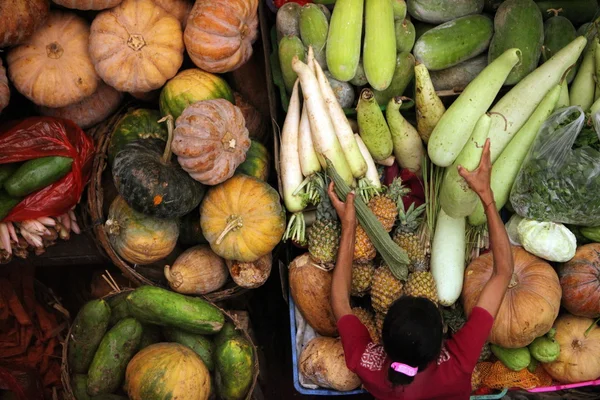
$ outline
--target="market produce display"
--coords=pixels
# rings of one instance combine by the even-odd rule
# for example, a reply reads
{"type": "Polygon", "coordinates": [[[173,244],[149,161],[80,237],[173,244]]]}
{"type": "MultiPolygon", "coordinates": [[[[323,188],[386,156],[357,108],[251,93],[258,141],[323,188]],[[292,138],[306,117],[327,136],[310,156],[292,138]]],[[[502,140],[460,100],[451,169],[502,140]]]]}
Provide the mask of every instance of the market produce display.
{"type": "MultiPolygon", "coordinates": [[[[597,318],[597,258],[591,243],[600,240],[594,211],[600,142],[596,48],[600,46],[593,23],[600,16],[598,4],[592,2],[498,1],[431,2],[414,0],[386,2],[338,0],[326,7],[299,1],[277,5],[272,62],[274,83],[279,87],[286,116],[281,131],[280,164],[281,194],[290,217],[284,239],[309,250],[289,263],[290,292],[296,306],[296,315],[317,333],[314,340],[303,330],[298,349],[301,384],[344,391],[355,389],[304,366],[312,356],[313,341],[337,336],[331,318],[328,287],[339,244],[339,223],[324,191],[331,179],[342,201],[351,189],[356,191],[355,205],[359,224],[356,234],[351,293],[356,312],[378,343],[386,310],[401,295],[423,296],[440,305],[450,332],[456,332],[468,317],[492,271],[492,256],[486,253],[489,246],[482,203],[458,173],[459,165],[471,171],[478,166],[485,141],[491,139],[492,183],[497,208],[515,214],[507,226],[514,247],[515,272],[489,340],[482,352],[473,387],[481,392],[513,386],[530,389],[536,386],[597,379],[600,373],[572,378],[568,373],[579,373],[562,361],[563,375],[550,372],[558,359],[572,357],[560,335],[560,320],[577,317],[597,318]],[[355,101],[338,89],[340,82],[349,85],[355,101]]],[[[319,347],[319,357],[334,363],[328,346],[319,347]]]]}
{"type": "Polygon", "coordinates": [[[93,398],[97,396],[126,396],[130,399],[168,398],[173,397],[198,400],[204,400],[216,395],[218,399],[245,400],[256,378],[256,356],[254,346],[244,331],[238,329],[220,309],[201,299],[174,293],[164,289],[145,286],[135,290],[112,294],[108,298],[93,300],[85,304],[76,316],[67,341],[67,359],[68,387],[77,400],[93,398]]]}

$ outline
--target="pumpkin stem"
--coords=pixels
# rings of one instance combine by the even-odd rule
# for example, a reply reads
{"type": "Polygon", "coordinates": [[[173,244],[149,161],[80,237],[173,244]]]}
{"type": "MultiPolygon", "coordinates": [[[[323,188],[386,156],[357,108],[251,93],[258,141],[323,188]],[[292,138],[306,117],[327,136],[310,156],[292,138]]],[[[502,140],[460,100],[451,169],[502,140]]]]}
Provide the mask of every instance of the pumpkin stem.
{"type": "Polygon", "coordinates": [[[511,277],[511,280],[509,284],[508,288],[512,288],[516,286],[517,286],[518,282],[518,278],[516,274],[514,272],[511,277]]]}
{"type": "Polygon", "coordinates": [[[600,320],[600,318],[599,318],[595,320],[585,332],[584,335],[584,337],[587,337],[589,333],[593,328],[600,320]]]}
{"type": "Polygon", "coordinates": [[[105,224],[105,227],[109,236],[118,236],[120,233],[120,227],[117,221],[112,219],[108,219],[105,224]]]}
{"type": "Polygon", "coordinates": [[[234,216],[230,216],[228,223],[225,227],[221,234],[219,236],[216,241],[216,245],[220,245],[227,234],[232,231],[236,230],[242,227],[243,226],[243,222],[241,217],[233,215],[234,216]]]}
{"type": "Polygon", "coordinates": [[[172,115],[168,115],[158,121],[158,123],[167,122],[168,135],[168,139],[165,148],[162,159],[164,163],[168,163],[170,161],[172,154],[171,148],[174,135],[173,133],[174,129],[174,123],[172,115]]]}

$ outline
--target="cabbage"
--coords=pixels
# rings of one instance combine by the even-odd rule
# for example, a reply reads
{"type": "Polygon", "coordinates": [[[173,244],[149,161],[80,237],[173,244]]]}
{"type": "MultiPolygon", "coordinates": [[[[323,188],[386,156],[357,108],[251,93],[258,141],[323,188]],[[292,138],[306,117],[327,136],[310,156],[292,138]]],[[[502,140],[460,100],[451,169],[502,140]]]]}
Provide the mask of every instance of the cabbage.
{"type": "Polygon", "coordinates": [[[514,214],[505,225],[506,230],[511,244],[517,246],[522,246],[518,236],[518,231],[517,231],[519,223],[524,219],[520,216],[518,214],[514,214]]]}
{"type": "Polygon", "coordinates": [[[517,228],[519,239],[525,249],[529,252],[548,261],[561,262],[566,262],[573,258],[575,254],[577,245],[575,235],[567,228],[561,224],[550,222],[541,222],[533,220],[525,219],[519,223],[517,228]]]}

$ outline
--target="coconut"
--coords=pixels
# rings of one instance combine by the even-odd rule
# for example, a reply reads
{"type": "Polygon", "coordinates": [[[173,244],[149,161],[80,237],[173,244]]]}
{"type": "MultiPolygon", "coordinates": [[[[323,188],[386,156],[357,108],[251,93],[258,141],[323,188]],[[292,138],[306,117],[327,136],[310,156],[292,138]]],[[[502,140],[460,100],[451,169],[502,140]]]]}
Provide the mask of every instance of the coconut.
{"type": "Polygon", "coordinates": [[[349,391],[357,388],[361,383],[359,377],[347,368],[342,344],[340,339],[325,337],[317,337],[310,341],[303,349],[300,359],[300,370],[304,377],[313,383],[321,387],[334,389],[340,391],[349,391]]]}

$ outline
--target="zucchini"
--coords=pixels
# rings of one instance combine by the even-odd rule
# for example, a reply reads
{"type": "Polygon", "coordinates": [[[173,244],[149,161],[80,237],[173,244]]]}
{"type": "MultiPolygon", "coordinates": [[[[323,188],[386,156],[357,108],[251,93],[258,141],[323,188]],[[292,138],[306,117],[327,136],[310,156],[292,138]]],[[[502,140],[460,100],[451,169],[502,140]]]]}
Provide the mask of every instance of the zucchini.
{"type": "Polygon", "coordinates": [[[11,163],[7,164],[0,164],[0,187],[1,189],[3,185],[6,180],[13,174],[17,171],[19,167],[19,163],[11,163]]]}
{"type": "Polygon", "coordinates": [[[368,89],[364,89],[361,94],[357,107],[357,117],[359,128],[361,138],[375,161],[380,161],[386,159],[392,154],[393,148],[392,136],[383,114],[376,100],[372,91],[368,89]]]}
{"type": "Polygon", "coordinates": [[[396,20],[395,25],[396,42],[396,46],[397,52],[410,52],[415,44],[416,36],[415,28],[411,21],[406,19],[404,20],[396,20]]]}
{"type": "Polygon", "coordinates": [[[363,20],[363,16],[364,0],[337,0],[330,22],[326,48],[326,58],[328,68],[334,78],[341,81],[349,81],[355,76],[360,57],[363,20]]]}
{"type": "Polygon", "coordinates": [[[299,20],[301,40],[306,48],[312,45],[314,53],[315,59],[324,69],[326,66],[325,48],[327,39],[329,26],[328,21],[325,15],[322,11],[320,7],[314,4],[307,4],[300,10],[300,22],[299,20]]]}
{"type": "Polygon", "coordinates": [[[289,2],[280,7],[277,12],[276,21],[277,42],[280,42],[284,36],[293,36],[300,37],[300,30],[299,23],[301,6],[297,3],[293,2],[289,2]]]}
{"type": "Polygon", "coordinates": [[[499,8],[494,19],[494,28],[495,34],[490,44],[488,63],[492,62],[507,50],[513,48],[521,49],[522,56],[521,63],[515,67],[506,80],[505,85],[513,85],[517,83],[536,68],[540,58],[542,45],[544,40],[544,27],[541,13],[532,0],[506,0],[499,8]]]}
{"type": "Polygon", "coordinates": [[[175,342],[186,346],[193,350],[202,360],[209,371],[213,372],[214,368],[213,354],[215,346],[211,340],[204,336],[197,334],[192,334],[176,329],[164,329],[163,332],[166,339],[170,342],[175,342]]]}
{"type": "Polygon", "coordinates": [[[484,0],[455,0],[451,1],[445,0],[407,0],[408,13],[416,19],[427,23],[438,24],[444,23],[467,15],[480,14],[484,7],[484,0]]]}
{"type": "Polygon", "coordinates": [[[469,83],[479,75],[488,64],[487,60],[488,58],[487,54],[482,54],[480,55],[449,68],[437,71],[430,71],[430,76],[434,86],[437,91],[446,90],[455,90],[459,91],[464,89],[469,83]]]}
{"type": "Polygon", "coordinates": [[[295,36],[286,36],[281,39],[278,49],[280,66],[285,87],[287,92],[290,93],[297,78],[297,74],[293,70],[291,66],[292,59],[296,56],[303,61],[305,60],[305,48],[300,38],[295,36]]]}
{"type": "MultiPolygon", "coordinates": [[[[555,54],[570,43],[576,38],[576,31],[572,23],[567,18],[560,16],[555,16],[545,21],[544,26],[544,44],[542,50],[542,59],[544,62],[551,58],[555,54]]],[[[573,66],[573,67],[567,76],[567,82],[571,83],[575,76],[577,68],[577,66],[573,66]]]]}
{"type": "Polygon", "coordinates": [[[382,91],[373,90],[377,103],[381,106],[386,105],[389,101],[391,99],[404,93],[407,87],[414,77],[414,70],[415,60],[413,55],[408,52],[403,52],[396,55],[396,64],[394,74],[392,78],[392,81],[388,88],[382,91]]]}
{"type": "Polygon", "coordinates": [[[102,300],[92,300],[84,305],[77,315],[73,323],[68,348],[68,360],[72,374],[86,374],[90,365],[106,331],[108,326],[111,314],[110,308],[106,301],[102,300]]]}
{"type": "Polygon", "coordinates": [[[129,294],[127,298],[130,314],[143,323],[176,328],[192,333],[207,334],[213,334],[219,332],[224,323],[224,315],[220,310],[211,304],[199,298],[187,296],[156,287],[142,286],[129,294]]]}
{"type": "Polygon", "coordinates": [[[4,183],[4,187],[7,193],[14,197],[24,196],[43,188],[57,181],[70,172],[73,160],[67,157],[53,156],[39,158],[27,161],[20,166],[4,183]]]}
{"type": "Polygon", "coordinates": [[[424,33],[416,42],[413,51],[416,60],[424,64],[431,71],[446,69],[478,55],[486,50],[494,33],[493,23],[488,17],[481,15],[474,15],[460,18],[438,26],[424,33]]]}
{"type": "Polygon", "coordinates": [[[592,21],[598,8],[598,4],[596,0],[544,0],[535,2],[539,8],[544,18],[551,18],[554,14],[554,10],[560,10],[560,14],[568,19],[576,26],[592,21]]]}
{"type": "Polygon", "coordinates": [[[18,197],[14,197],[5,192],[4,190],[0,189],[0,221],[2,221],[10,212],[23,198],[18,197]]]}
{"type": "Polygon", "coordinates": [[[396,63],[396,45],[394,21],[393,7],[390,0],[366,0],[365,9],[365,34],[363,52],[363,66],[369,83],[373,89],[381,91],[387,89],[391,84],[395,69],[396,63]]]}

